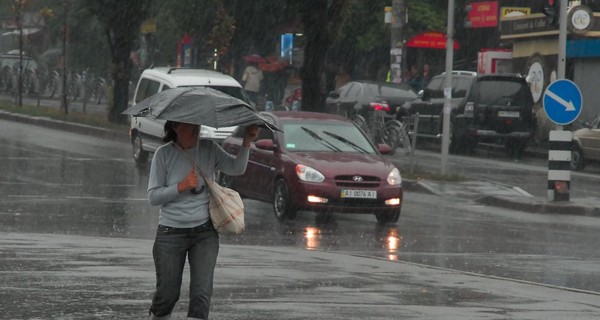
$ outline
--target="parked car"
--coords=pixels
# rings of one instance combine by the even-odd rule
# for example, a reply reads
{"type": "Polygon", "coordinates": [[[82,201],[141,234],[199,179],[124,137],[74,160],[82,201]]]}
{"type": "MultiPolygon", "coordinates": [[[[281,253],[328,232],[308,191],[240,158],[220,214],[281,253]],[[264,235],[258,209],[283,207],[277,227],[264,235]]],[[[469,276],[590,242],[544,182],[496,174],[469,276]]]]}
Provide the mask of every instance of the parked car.
{"type": "Polygon", "coordinates": [[[600,161],[600,115],[590,123],[585,123],[583,128],[573,131],[573,146],[571,158],[571,168],[574,170],[582,170],[585,168],[587,161],[600,161]]]}
{"type": "Polygon", "coordinates": [[[405,103],[416,99],[418,96],[414,89],[406,84],[399,84],[384,82],[362,81],[353,81],[347,83],[336,90],[330,93],[326,99],[326,112],[334,114],[342,115],[349,118],[356,114],[360,115],[367,119],[371,118],[371,111],[376,110],[381,110],[386,111],[388,115],[394,115],[399,107],[405,103]]]}
{"type": "MultiPolygon", "coordinates": [[[[353,213],[374,214],[380,223],[397,222],[401,211],[403,193],[400,171],[382,155],[390,152],[389,146],[382,144],[375,147],[353,122],[342,116],[321,113],[307,112],[277,111],[272,113],[266,112],[262,114],[284,132],[278,132],[262,129],[250,151],[250,159],[244,175],[234,177],[221,175],[219,183],[236,189],[243,197],[272,203],[275,216],[278,220],[294,219],[299,209],[327,214],[335,213],[353,213]]],[[[244,130],[240,128],[223,142],[224,150],[236,154],[241,147],[244,130]]]]}
{"type": "MultiPolygon", "coordinates": [[[[468,71],[454,71],[452,75],[451,94],[450,138],[450,152],[471,152],[479,142],[488,142],[504,145],[507,152],[510,156],[520,157],[524,151],[528,139],[534,134],[536,122],[533,106],[534,104],[530,87],[524,78],[515,74],[479,74],[468,71]]],[[[444,91],[445,73],[432,78],[420,98],[404,105],[398,114],[400,120],[407,115],[419,114],[418,136],[423,137],[438,138],[442,135],[443,108],[445,100],[444,91]]]]}
{"type": "MultiPolygon", "coordinates": [[[[143,70],[135,90],[133,105],[161,91],[177,87],[209,87],[218,90],[249,103],[248,96],[238,81],[227,75],[215,71],[200,69],[159,67],[143,70]]],[[[132,117],[130,121],[130,135],[133,151],[133,158],[136,163],[146,163],[149,153],[154,151],[163,144],[162,139],[164,133],[164,120],[155,120],[145,117],[132,117]]],[[[216,140],[219,144],[234,131],[236,127],[213,128],[208,126],[201,126],[200,138],[216,140]]]]}

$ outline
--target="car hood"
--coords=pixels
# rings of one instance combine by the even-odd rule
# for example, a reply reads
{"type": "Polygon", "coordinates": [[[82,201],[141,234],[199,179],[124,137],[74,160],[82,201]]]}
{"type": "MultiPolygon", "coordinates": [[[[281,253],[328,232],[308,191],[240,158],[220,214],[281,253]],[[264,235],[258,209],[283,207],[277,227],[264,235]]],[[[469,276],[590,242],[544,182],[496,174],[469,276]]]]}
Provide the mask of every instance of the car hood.
{"type": "Polygon", "coordinates": [[[311,167],[319,171],[327,177],[331,177],[339,175],[352,175],[357,174],[379,176],[385,179],[389,173],[395,166],[390,162],[380,155],[374,154],[344,153],[336,152],[296,152],[291,154],[295,159],[297,163],[303,164],[311,167]]]}

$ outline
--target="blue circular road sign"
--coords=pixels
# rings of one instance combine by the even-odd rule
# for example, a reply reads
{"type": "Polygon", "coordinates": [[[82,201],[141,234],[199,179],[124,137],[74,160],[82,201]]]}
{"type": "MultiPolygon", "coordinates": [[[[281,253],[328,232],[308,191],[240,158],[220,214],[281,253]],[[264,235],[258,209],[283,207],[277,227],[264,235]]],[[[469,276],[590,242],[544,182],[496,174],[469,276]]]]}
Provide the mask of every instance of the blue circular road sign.
{"type": "Polygon", "coordinates": [[[577,86],[573,81],[566,79],[560,79],[551,83],[546,89],[543,98],[543,107],[546,114],[551,121],[558,125],[567,125],[577,119],[581,112],[582,108],[582,97],[581,92],[577,86]]]}

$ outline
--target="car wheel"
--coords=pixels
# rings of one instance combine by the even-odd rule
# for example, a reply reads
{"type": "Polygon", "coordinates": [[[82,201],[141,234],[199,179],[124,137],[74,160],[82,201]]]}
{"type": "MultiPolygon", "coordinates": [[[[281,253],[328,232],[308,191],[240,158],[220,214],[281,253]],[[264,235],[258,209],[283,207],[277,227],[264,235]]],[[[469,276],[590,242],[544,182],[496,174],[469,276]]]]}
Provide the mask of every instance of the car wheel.
{"type": "Polygon", "coordinates": [[[135,135],[135,136],[132,141],[132,153],[134,161],[138,164],[144,164],[147,162],[148,156],[148,152],[144,150],[143,150],[141,137],[139,135],[135,135]]]}
{"type": "Polygon", "coordinates": [[[284,179],[278,179],[275,184],[275,188],[273,198],[273,208],[275,216],[280,222],[287,219],[293,220],[296,216],[296,209],[292,207],[289,189],[284,179]]]}
{"type": "Polygon", "coordinates": [[[401,210],[400,208],[395,210],[381,213],[376,213],[375,215],[378,222],[378,223],[382,224],[391,223],[396,223],[399,219],[401,210]]]}
{"type": "Polygon", "coordinates": [[[585,158],[583,152],[583,150],[578,145],[572,148],[571,160],[570,165],[572,170],[578,170],[576,171],[583,170],[585,167],[585,158]]]}

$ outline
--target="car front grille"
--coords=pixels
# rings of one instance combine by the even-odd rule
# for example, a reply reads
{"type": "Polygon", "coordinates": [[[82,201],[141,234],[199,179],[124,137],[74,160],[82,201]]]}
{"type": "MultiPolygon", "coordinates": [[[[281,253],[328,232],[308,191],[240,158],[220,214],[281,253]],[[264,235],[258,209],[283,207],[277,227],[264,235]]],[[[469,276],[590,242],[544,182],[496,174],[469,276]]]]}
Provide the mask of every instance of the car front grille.
{"type": "Polygon", "coordinates": [[[372,176],[350,175],[343,175],[341,176],[336,176],[335,179],[336,186],[341,187],[348,187],[369,188],[377,188],[380,184],[380,178],[372,176]],[[360,177],[360,179],[354,178],[356,177],[360,177]]]}

